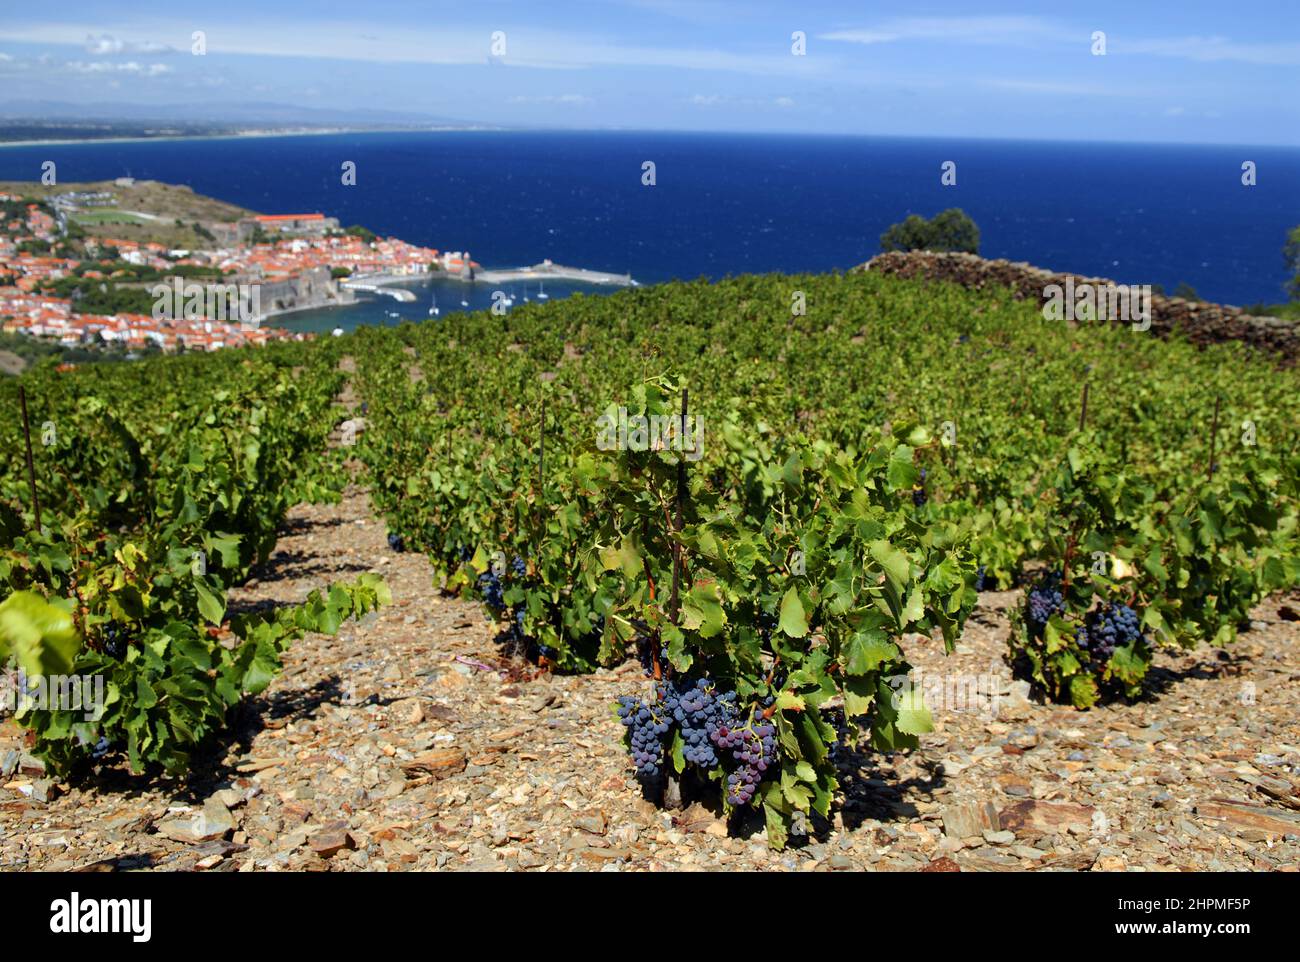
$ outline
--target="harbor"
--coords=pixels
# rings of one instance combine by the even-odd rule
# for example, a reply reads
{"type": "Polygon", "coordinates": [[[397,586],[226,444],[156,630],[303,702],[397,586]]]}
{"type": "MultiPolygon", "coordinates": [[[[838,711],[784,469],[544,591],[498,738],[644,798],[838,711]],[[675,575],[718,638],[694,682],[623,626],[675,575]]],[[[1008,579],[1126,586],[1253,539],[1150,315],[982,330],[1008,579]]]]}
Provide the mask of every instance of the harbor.
{"type": "Polygon", "coordinates": [[[485,269],[467,253],[448,251],[439,253],[430,271],[366,271],[338,280],[338,289],[352,300],[301,312],[284,322],[292,332],[320,332],[347,331],[364,324],[385,326],[410,321],[430,320],[451,314],[521,306],[532,302],[543,303],[578,293],[608,293],[640,285],[630,275],[559,265],[547,259],[538,264],[515,268],[485,269]]]}
{"type": "Polygon", "coordinates": [[[494,283],[470,283],[455,274],[435,270],[420,276],[398,277],[378,286],[386,290],[410,295],[400,299],[356,290],[355,299],[348,303],[300,311],[277,319],[276,323],[295,333],[329,333],[336,329],[350,331],[361,325],[387,326],[410,322],[428,322],[462,313],[491,311],[498,301],[493,298],[498,291],[505,295],[508,310],[535,304],[555,303],[575,294],[603,296],[630,289],[622,285],[584,283],[557,279],[547,275],[525,281],[494,283]]]}

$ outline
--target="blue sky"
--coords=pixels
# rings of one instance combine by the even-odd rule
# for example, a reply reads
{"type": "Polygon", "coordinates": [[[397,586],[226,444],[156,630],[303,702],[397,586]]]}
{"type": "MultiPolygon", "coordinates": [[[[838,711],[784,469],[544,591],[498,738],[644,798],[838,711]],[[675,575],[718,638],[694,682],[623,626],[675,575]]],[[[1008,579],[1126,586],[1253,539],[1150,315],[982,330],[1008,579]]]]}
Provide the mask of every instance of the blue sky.
{"type": "Polygon", "coordinates": [[[0,103],[39,100],[121,105],[194,104],[196,119],[213,105],[270,102],[320,109],[383,109],[500,125],[594,128],[609,127],[1258,144],[1300,144],[1300,13],[1296,1],[1151,3],[1129,0],[1027,4],[984,2],[768,2],[764,0],[366,0],[167,2],[136,0],[105,12],[103,3],[0,1],[0,103]],[[198,29],[206,34],[207,55],[191,55],[191,36],[198,29]],[[1106,56],[1091,54],[1093,31],[1106,34],[1106,56]],[[806,55],[791,53],[793,32],[806,35],[806,55]],[[492,56],[493,32],[504,32],[505,56],[492,56]]]}

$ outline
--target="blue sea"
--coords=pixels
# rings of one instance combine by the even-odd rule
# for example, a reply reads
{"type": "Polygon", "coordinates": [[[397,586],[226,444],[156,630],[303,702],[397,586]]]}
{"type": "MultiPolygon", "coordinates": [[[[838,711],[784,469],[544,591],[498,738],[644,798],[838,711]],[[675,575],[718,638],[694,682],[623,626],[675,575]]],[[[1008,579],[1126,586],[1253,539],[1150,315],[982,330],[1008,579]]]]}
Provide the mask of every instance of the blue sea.
{"type": "MultiPolygon", "coordinates": [[[[1288,230],[1300,223],[1300,149],[1283,148],[629,132],[438,131],[19,146],[0,149],[0,179],[39,179],[42,161],[54,160],[62,182],[97,180],[124,175],[187,184],[196,191],[267,213],[318,211],[420,244],[468,251],[487,267],[517,266],[542,261],[631,274],[641,283],[752,272],[845,270],[877,254],[880,233],[906,216],[960,206],[974,218],[982,233],[981,253],[1133,283],[1190,284],[1206,299],[1235,304],[1281,301],[1287,273],[1281,252],[1288,230]],[[1257,187],[1242,186],[1240,168],[1247,159],[1257,164],[1257,187]],[[941,163],[957,164],[957,185],[941,185],[941,163]],[[356,186],[341,184],[343,162],[356,162],[356,186]],[[642,185],[644,162],[655,164],[655,186],[642,185]]],[[[395,301],[384,300],[334,313],[355,322],[391,323],[395,301]]],[[[450,288],[436,296],[443,311],[460,309],[461,296],[450,288]]],[[[478,291],[470,306],[486,307],[488,292],[478,291]]],[[[552,298],[583,287],[554,285],[552,298]]],[[[408,315],[425,316],[424,294],[418,310],[402,305],[408,315]]],[[[515,290],[516,304],[535,291],[515,290]]],[[[335,322],[308,318],[313,327],[335,322]]]]}

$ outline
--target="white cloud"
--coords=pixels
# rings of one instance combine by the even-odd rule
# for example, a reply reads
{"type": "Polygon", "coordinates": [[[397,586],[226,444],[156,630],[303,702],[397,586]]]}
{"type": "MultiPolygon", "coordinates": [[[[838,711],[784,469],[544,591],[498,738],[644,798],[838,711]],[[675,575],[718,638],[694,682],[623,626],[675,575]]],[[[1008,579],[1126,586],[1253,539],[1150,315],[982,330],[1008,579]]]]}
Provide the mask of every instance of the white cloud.
{"type": "Polygon", "coordinates": [[[144,53],[151,54],[173,53],[174,49],[165,44],[149,41],[125,41],[105,33],[98,36],[88,33],[84,45],[87,53],[96,56],[116,55],[125,53],[132,54],[144,53]]]}
{"type": "Polygon", "coordinates": [[[738,107],[767,109],[772,108],[788,109],[796,105],[795,101],[787,96],[782,96],[771,99],[765,98],[743,97],[715,94],[697,94],[689,98],[686,102],[694,106],[703,108],[724,107],[734,108],[738,107]]]}
{"type": "Polygon", "coordinates": [[[121,41],[114,38],[109,35],[105,34],[98,37],[88,34],[85,44],[86,51],[93,55],[105,55],[123,52],[124,45],[121,41]]]}
{"type": "Polygon", "coordinates": [[[1150,95],[1154,91],[1148,86],[1142,88],[1128,87],[1109,87],[1097,84],[1060,81],[1019,80],[996,78],[983,78],[977,82],[985,87],[1022,93],[1068,96],[1130,97],[1150,95]]]}
{"type": "MultiPolygon", "coordinates": [[[[231,26],[214,23],[207,30],[207,53],[332,59],[382,63],[418,63],[438,65],[486,65],[543,69],[581,69],[606,66],[649,67],[765,75],[820,75],[833,67],[833,57],[792,57],[785,42],[773,44],[770,52],[737,52],[714,48],[627,45],[614,36],[568,30],[531,28],[507,29],[507,54],[500,58],[489,58],[492,30],[442,24],[433,27],[368,21],[363,25],[345,21],[312,20],[289,23],[268,19],[231,26]]],[[[0,39],[32,43],[91,45],[125,53],[148,51],[102,33],[95,25],[35,23],[0,27],[0,39]]],[[[150,23],[151,35],[176,38],[188,50],[192,22],[150,23]]]]}
{"type": "Polygon", "coordinates": [[[848,29],[819,34],[819,39],[862,44],[876,44],[915,40],[939,41],[970,44],[995,44],[1018,45],[1050,39],[1076,39],[1087,36],[1041,18],[1029,16],[969,16],[965,17],[913,17],[892,19],[870,29],[848,29]]]}
{"type": "Polygon", "coordinates": [[[579,94],[563,94],[561,95],[552,95],[514,96],[509,99],[509,103],[522,104],[546,104],[576,106],[587,106],[593,104],[594,100],[587,96],[579,94]]]}
{"type": "Polygon", "coordinates": [[[893,42],[901,39],[899,34],[880,31],[862,30],[844,30],[818,35],[818,39],[849,42],[868,45],[893,42]]]}
{"type": "MultiPolygon", "coordinates": [[[[822,40],[868,45],[910,41],[928,41],[975,45],[1027,46],[1046,42],[1086,44],[1091,32],[1036,16],[962,16],[956,17],[914,17],[890,19],[869,28],[839,30],[817,35],[822,40]]],[[[1110,52],[1120,54],[1141,54],[1187,59],[1204,62],[1231,61],[1269,65],[1300,66],[1300,43],[1290,42],[1269,43],[1239,42],[1222,36],[1133,39],[1111,35],[1110,52]]]]}
{"type": "Polygon", "coordinates": [[[1121,38],[1111,45],[1112,52],[1120,54],[1140,54],[1187,59],[1202,62],[1230,61],[1275,66],[1300,66],[1300,43],[1250,43],[1236,42],[1221,36],[1207,37],[1189,36],[1189,37],[1126,41],[1121,38]]]}
{"type": "Polygon", "coordinates": [[[103,74],[124,73],[151,77],[170,73],[172,69],[169,65],[159,63],[143,64],[134,61],[118,62],[97,61],[93,62],[71,61],[66,65],[68,69],[76,73],[93,74],[103,74]]]}

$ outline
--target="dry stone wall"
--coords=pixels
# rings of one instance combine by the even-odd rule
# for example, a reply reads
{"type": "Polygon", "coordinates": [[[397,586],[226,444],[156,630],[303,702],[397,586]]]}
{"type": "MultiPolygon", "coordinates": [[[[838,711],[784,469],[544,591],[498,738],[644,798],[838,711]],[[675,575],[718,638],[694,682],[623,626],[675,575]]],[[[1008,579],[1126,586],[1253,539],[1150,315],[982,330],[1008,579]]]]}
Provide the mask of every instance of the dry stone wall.
{"type": "MultiPolygon", "coordinates": [[[[1064,288],[1070,277],[1075,286],[1086,283],[1101,287],[1115,283],[1107,279],[1053,272],[1021,262],[987,259],[964,253],[938,253],[915,251],[882,253],[857,269],[903,277],[952,282],[976,289],[995,286],[1010,287],[1019,299],[1030,300],[1040,305],[1047,299],[1046,288],[1054,283],[1064,288]]],[[[1279,318],[1249,315],[1237,307],[1205,303],[1153,294],[1151,300],[1151,331],[1163,337],[1179,331],[1198,345],[1229,341],[1241,341],[1255,348],[1277,355],[1284,364],[1293,365],[1300,356],[1300,323],[1279,318]]]]}

